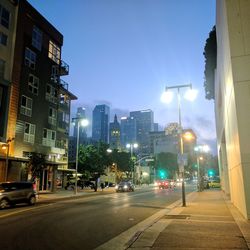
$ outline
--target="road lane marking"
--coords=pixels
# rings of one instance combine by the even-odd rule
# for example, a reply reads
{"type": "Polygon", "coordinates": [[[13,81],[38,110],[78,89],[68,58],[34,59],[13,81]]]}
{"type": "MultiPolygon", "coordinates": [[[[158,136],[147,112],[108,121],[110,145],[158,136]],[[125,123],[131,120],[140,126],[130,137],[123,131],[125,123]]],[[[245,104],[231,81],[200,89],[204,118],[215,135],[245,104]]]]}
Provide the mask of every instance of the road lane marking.
{"type": "Polygon", "coordinates": [[[12,212],[6,214],[0,215],[0,218],[3,218],[18,214],[29,211],[34,210],[35,210],[46,207],[53,205],[51,204],[46,204],[48,205],[35,206],[35,207],[23,209],[12,212]]]}

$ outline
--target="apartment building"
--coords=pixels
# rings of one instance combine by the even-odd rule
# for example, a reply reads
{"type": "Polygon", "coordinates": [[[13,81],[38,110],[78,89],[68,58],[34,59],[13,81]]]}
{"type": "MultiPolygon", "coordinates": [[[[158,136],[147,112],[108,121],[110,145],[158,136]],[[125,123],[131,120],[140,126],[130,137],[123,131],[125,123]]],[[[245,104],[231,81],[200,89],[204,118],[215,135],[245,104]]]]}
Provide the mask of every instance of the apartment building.
{"type": "Polygon", "coordinates": [[[5,179],[6,173],[6,158],[8,149],[5,147],[7,140],[12,136],[10,133],[12,128],[9,128],[7,133],[8,123],[8,114],[10,99],[10,95],[12,83],[12,74],[13,62],[15,39],[16,27],[17,9],[17,5],[14,1],[6,0],[2,0],[0,4],[0,181],[5,179]]]}
{"type": "Polygon", "coordinates": [[[31,178],[31,174],[28,167],[31,155],[43,156],[45,160],[43,168],[36,177],[39,190],[55,190],[56,186],[61,186],[64,179],[64,172],[68,167],[68,142],[70,119],[70,110],[71,100],[78,99],[68,89],[68,84],[61,77],[69,73],[69,66],[62,60],[61,55],[63,40],[62,34],[54,27],[36,10],[25,0],[18,2],[16,7],[18,10],[15,38],[15,44],[11,91],[10,96],[7,134],[9,139],[8,143],[9,147],[7,167],[7,180],[23,180],[31,178]]]}

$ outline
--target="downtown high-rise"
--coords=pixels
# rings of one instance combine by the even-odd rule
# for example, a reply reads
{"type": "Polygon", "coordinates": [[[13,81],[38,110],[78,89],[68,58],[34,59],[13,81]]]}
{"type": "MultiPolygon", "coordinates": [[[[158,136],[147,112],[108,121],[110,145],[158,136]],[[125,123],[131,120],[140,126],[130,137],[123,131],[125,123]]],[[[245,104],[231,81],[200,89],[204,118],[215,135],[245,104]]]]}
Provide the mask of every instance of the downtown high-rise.
{"type": "Polygon", "coordinates": [[[133,118],[136,122],[136,141],[139,145],[138,151],[143,154],[150,154],[150,138],[149,133],[153,131],[154,131],[154,115],[152,110],[148,109],[147,110],[143,110],[130,112],[130,116],[131,120],[133,118]]]}
{"type": "Polygon", "coordinates": [[[96,105],[93,111],[92,122],[92,137],[93,141],[97,142],[101,141],[99,142],[109,143],[109,127],[110,111],[110,107],[104,104],[102,105],[96,105]]]}

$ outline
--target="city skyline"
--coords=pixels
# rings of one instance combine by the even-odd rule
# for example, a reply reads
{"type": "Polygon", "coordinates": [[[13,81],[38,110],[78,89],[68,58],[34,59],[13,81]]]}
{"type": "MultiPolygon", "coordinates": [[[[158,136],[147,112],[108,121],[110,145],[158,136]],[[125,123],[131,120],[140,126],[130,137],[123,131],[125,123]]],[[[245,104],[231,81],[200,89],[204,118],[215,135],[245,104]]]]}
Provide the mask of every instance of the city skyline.
{"type": "Polygon", "coordinates": [[[71,118],[75,115],[77,107],[86,107],[86,114],[91,112],[96,104],[106,104],[110,106],[111,112],[111,120],[115,113],[119,117],[128,116],[129,112],[138,110],[151,109],[154,113],[155,121],[163,127],[167,124],[178,120],[176,99],[168,106],[160,102],[160,97],[166,86],[192,83],[194,88],[199,90],[198,100],[191,104],[182,99],[182,123],[184,128],[188,127],[193,129],[196,133],[198,138],[198,143],[208,143],[216,154],[215,143],[216,136],[214,121],[214,103],[205,99],[205,95],[203,87],[204,77],[204,58],[203,53],[206,40],[215,22],[215,1],[169,1],[114,1],[110,0],[104,1],[75,1],[73,6],[69,1],[28,1],[64,35],[64,43],[63,58],[70,64],[70,73],[66,80],[70,83],[70,91],[78,95],[78,100],[72,103],[71,118]],[[71,30],[74,25],[79,25],[79,29],[71,30]],[[66,19],[62,16],[72,17],[66,19]],[[60,9],[60,14],[55,10],[60,9]]]}

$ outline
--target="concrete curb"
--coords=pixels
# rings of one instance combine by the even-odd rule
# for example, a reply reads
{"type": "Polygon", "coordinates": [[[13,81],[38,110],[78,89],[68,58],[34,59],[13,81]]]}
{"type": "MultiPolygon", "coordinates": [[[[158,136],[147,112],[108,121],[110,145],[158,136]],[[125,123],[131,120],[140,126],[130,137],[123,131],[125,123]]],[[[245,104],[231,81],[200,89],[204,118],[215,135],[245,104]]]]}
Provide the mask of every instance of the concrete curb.
{"type": "MultiPolygon", "coordinates": [[[[148,226],[143,232],[129,247],[125,248],[126,249],[131,249],[135,250],[144,249],[150,249],[152,248],[154,243],[162,231],[171,224],[172,220],[162,218],[166,215],[178,215],[186,208],[179,205],[183,204],[182,203],[182,199],[181,199],[177,201],[168,206],[169,212],[166,213],[160,218],[151,225],[148,226]]],[[[192,202],[195,198],[197,196],[197,192],[195,191],[196,192],[189,193],[186,198],[187,198],[187,205],[188,207],[188,202],[192,202]]]]}
{"type": "MultiPolygon", "coordinates": [[[[140,248],[147,249],[147,247],[152,246],[159,235],[166,227],[166,223],[161,221],[162,217],[167,214],[173,214],[180,213],[183,209],[183,207],[179,207],[183,199],[180,199],[163,209],[141,222],[124,232],[112,239],[100,246],[95,249],[98,250],[107,250],[105,249],[113,250],[122,250],[131,248],[135,249],[140,246],[140,248]]],[[[192,196],[197,192],[194,192],[187,195],[187,197],[190,201],[192,198],[192,196]]]]}

